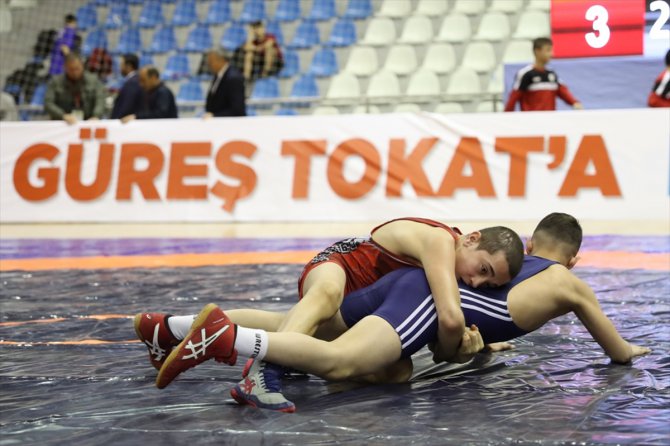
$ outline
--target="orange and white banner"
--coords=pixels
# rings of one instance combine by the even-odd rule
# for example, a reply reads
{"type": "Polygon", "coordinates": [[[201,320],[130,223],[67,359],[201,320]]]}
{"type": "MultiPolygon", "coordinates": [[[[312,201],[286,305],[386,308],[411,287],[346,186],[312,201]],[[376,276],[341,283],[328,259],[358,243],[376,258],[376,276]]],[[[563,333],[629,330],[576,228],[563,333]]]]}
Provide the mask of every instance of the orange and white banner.
{"type": "Polygon", "coordinates": [[[193,119],[134,121],[124,125],[117,121],[85,122],[73,127],[61,122],[0,123],[0,174],[1,222],[16,222],[335,221],[375,221],[410,215],[448,220],[461,219],[493,220],[536,219],[552,211],[570,212],[582,219],[667,219],[669,214],[670,110],[637,110],[448,115],[418,114],[234,118],[203,120],[193,119]]]}

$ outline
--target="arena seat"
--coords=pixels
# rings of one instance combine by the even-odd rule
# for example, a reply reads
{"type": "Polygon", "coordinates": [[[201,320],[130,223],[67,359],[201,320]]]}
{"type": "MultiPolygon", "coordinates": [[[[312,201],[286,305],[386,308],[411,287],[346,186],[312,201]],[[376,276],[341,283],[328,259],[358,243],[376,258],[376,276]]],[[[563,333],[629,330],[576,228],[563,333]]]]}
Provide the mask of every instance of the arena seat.
{"type": "Polygon", "coordinates": [[[223,34],[221,39],[220,44],[223,48],[229,51],[233,51],[245,43],[247,38],[247,31],[244,24],[237,22],[233,22],[233,24],[225,30],[223,34]]]}
{"type": "Polygon", "coordinates": [[[166,53],[177,49],[177,45],[176,38],[172,27],[168,25],[165,25],[156,29],[152,38],[150,46],[145,50],[152,53],[166,53]]]}
{"type": "Polygon", "coordinates": [[[415,13],[418,15],[423,15],[431,17],[440,17],[445,15],[449,5],[449,2],[446,0],[419,0],[415,13]]]}
{"type": "Polygon", "coordinates": [[[426,70],[418,70],[412,74],[409,80],[405,95],[418,102],[429,102],[440,94],[440,85],[438,77],[434,72],[426,70]]]}
{"type": "Polygon", "coordinates": [[[138,26],[142,28],[153,28],[158,26],[164,23],[164,18],[162,9],[162,5],[157,1],[147,1],[143,6],[140,13],[137,23],[138,26]]]}
{"type": "Polygon", "coordinates": [[[451,14],[445,17],[439,30],[437,35],[434,40],[440,42],[459,43],[468,41],[472,35],[470,19],[465,14],[451,14]]]}
{"type": "Polygon", "coordinates": [[[194,0],[178,0],[172,17],[171,24],[174,26],[179,26],[179,27],[192,25],[198,21],[196,9],[196,5],[194,0]]]}
{"type": "Polygon", "coordinates": [[[369,76],[378,70],[379,66],[377,55],[377,51],[373,48],[368,46],[354,46],[349,54],[349,57],[343,71],[351,73],[358,76],[369,76]]]}
{"type": "Polygon", "coordinates": [[[412,13],[412,2],[409,0],[384,0],[377,14],[377,15],[381,17],[400,18],[404,18],[408,16],[412,13]]]}
{"type": "Polygon", "coordinates": [[[336,47],[346,47],[355,44],[357,39],[355,24],[350,20],[345,18],[341,18],[336,21],[331,30],[329,39],[325,44],[336,47]]]}
{"type": "Polygon", "coordinates": [[[191,30],[186,40],[183,51],[190,52],[204,52],[208,50],[212,47],[212,37],[208,25],[200,24],[191,30]]]}
{"type": "Polygon", "coordinates": [[[175,80],[190,76],[191,72],[190,71],[188,58],[185,54],[181,53],[177,53],[170,56],[167,61],[166,67],[161,76],[162,79],[167,80],[175,80]]]}
{"type": "Polygon", "coordinates": [[[90,4],[86,4],[78,8],[76,13],[77,21],[77,25],[79,29],[84,30],[91,28],[97,27],[97,11],[94,5],[90,4]]]}
{"type": "Polygon", "coordinates": [[[334,50],[328,47],[324,47],[315,52],[307,72],[318,77],[325,77],[334,75],[339,71],[338,67],[337,58],[334,50]]]}
{"type": "Polygon", "coordinates": [[[423,69],[427,69],[439,74],[445,74],[451,72],[454,68],[456,64],[456,57],[454,49],[452,45],[448,43],[432,43],[427,48],[423,63],[421,67],[423,69]]]}
{"type": "Polygon", "coordinates": [[[311,20],[322,21],[329,20],[336,17],[335,0],[313,0],[311,9],[307,17],[307,18],[311,20]]]}
{"type": "Polygon", "coordinates": [[[283,22],[291,22],[300,19],[301,15],[301,7],[300,0],[279,0],[275,13],[274,19],[283,22]]]}
{"type": "Polygon", "coordinates": [[[181,83],[176,99],[177,102],[189,102],[204,101],[205,97],[199,80],[195,79],[187,79],[181,83]]]}
{"type": "Polygon", "coordinates": [[[462,62],[462,66],[471,68],[479,73],[486,73],[491,71],[496,65],[495,51],[491,43],[487,42],[483,42],[473,41],[468,44],[465,49],[462,62]]]}
{"type": "Polygon", "coordinates": [[[401,34],[397,42],[399,43],[422,44],[432,41],[434,35],[433,31],[432,20],[426,16],[413,15],[406,20],[401,34]]]}
{"type": "Polygon", "coordinates": [[[131,23],[131,17],[129,7],[127,3],[123,2],[113,3],[109,6],[109,10],[105,22],[105,27],[108,29],[116,29],[131,23]]]}
{"type": "Polygon", "coordinates": [[[516,30],[513,34],[513,38],[518,39],[534,39],[536,38],[550,35],[549,17],[548,13],[541,11],[525,11],[520,15],[516,30]]]}
{"type": "Polygon", "coordinates": [[[414,47],[410,45],[395,45],[390,48],[384,64],[383,69],[394,73],[398,75],[407,75],[415,71],[418,65],[416,51],[414,47]]]}
{"type": "Polygon", "coordinates": [[[284,65],[282,69],[278,74],[278,77],[283,78],[289,78],[294,76],[299,73],[300,68],[299,67],[300,65],[299,56],[297,52],[293,50],[287,50],[283,52],[284,65]]]}
{"type": "Polygon", "coordinates": [[[483,14],[477,31],[473,38],[476,40],[497,41],[503,41],[509,38],[510,32],[510,25],[508,16],[502,12],[491,12],[483,14]]]}
{"type": "Polygon", "coordinates": [[[349,0],[346,7],[345,11],[342,16],[342,18],[354,20],[362,20],[372,16],[373,12],[372,0],[349,0]]]}
{"type": "Polygon", "coordinates": [[[203,23],[209,25],[220,25],[230,21],[232,18],[230,3],[230,0],[213,0],[210,5],[207,12],[205,19],[203,23]]]}
{"type": "Polygon", "coordinates": [[[305,49],[310,48],[320,43],[320,33],[314,21],[308,20],[302,20],[298,26],[292,39],[286,46],[292,49],[305,49]]]}
{"type": "Polygon", "coordinates": [[[389,99],[400,97],[401,93],[399,80],[395,74],[387,71],[381,70],[372,76],[368,85],[366,93],[366,97],[378,103],[388,102],[389,99]]]}
{"type": "Polygon", "coordinates": [[[114,54],[133,53],[138,53],[141,51],[142,47],[139,28],[133,26],[129,26],[121,31],[119,38],[118,44],[113,52],[114,54]]]}
{"type": "Polygon", "coordinates": [[[360,43],[365,45],[382,46],[389,45],[395,42],[396,38],[396,29],[392,19],[385,17],[375,17],[369,21],[363,38],[360,43]]]}
{"type": "Polygon", "coordinates": [[[332,99],[350,98],[351,99],[360,97],[361,92],[359,80],[353,73],[343,72],[336,75],[332,78],[326,93],[326,98],[332,99]]]}
{"type": "Polygon", "coordinates": [[[239,20],[244,23],[249,23],[258,21],[262,21],[267,19],[264,0],[245,0],[244,2],[242,11],[240,15],[239,20]]]}
{"type": "Polygon", "coordinates": [[[456,0],[453,11],[456,13],[460,13],[468,15],[477,15],[481,14],[485,11],[486,5],[486,0],[456,0]]]}
{"type": "Polygon", "coordinates": [[[481,91],[481,85],[479,77],[475,71],[467,67],[458,67],[451,75],[447,86],[446,93],[452,95],[478,95],[481,91]]]}

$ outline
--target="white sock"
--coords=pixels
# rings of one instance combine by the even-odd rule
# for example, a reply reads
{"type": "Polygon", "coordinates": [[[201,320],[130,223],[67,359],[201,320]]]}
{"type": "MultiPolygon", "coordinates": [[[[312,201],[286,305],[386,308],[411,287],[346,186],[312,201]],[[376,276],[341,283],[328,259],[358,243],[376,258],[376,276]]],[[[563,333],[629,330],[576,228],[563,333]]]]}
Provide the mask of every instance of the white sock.
{"type": "Polygon", "coordinates": [[[194,320],[197,315],[193,315],[183,316],[172,316],[167,319],[167,322],[171,332],[178,340],[184,339],[188,333],[192,324],[194,320]]]}
{"type": "Polygon", "coordinates": [[[240,355],[261,360],[265,357],[268,349],[268,336],[266,331],[262,330],[245,328],[246,327],[237,326],[237,332],[234,346],[240,355]]]}

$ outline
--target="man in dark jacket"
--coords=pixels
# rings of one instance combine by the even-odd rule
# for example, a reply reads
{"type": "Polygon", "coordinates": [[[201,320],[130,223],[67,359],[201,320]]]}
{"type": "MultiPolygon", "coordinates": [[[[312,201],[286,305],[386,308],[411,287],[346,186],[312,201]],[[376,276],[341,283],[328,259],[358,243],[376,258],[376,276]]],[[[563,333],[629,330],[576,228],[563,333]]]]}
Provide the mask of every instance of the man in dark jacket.
{"type": "Polygon", "coordinates": [[[139,81],[140,85],[144,91],[143,106],[137,113],[125,116],[120,120],[125,123],[135,119],[153,119],[174,118],[178,118],[176,103],[173,93],[161,82],[159,70],[152,66],[145,66],[139,70],[139,81]]]}
{"type": "Polygon", "coordinates": [[[122,56],[122,60],[120,70],[125,79],[123,84],[115,100],[111,115],[111,119],[120,119],[125,116],[139,112],[143,105],[143,91],[140,85],[137,71],[139,66],[139,60],[137,56],[129,53],[122,56]]]}
{"type": "Polygon", "coordinates": [[[65,121],[69,124],[74,124],[79,121],[102,118],[105,108],[105,87],[95,75],[84,71],[84,63],[79,55],[71,52],[66,56],[64,66],[64,74],[54,76],[48,84],[45,96],[44,106],[51,119],[65,121]]]}
{"type": "Polygon", "coordinates": [[[207,55],[207,62],[211,72],[214,76],[213,81],[208,91],[204,118],[231,116],[246,116],[244,79],[240,72],[235,68],[229,64],[229,56],[225,50],[217,48],[209,51],[207,55]]]}

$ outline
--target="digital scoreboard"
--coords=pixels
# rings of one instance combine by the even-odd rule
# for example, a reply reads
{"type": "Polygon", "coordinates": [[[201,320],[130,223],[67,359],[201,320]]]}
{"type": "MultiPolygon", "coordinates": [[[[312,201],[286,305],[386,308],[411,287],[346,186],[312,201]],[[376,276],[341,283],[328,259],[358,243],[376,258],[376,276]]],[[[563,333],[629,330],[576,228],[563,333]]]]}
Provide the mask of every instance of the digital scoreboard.
{"type": "Polygon", "coordinates": [[[670,0],[647,1],[643,0],[551,0],[551,28],[554,57],[559,58],[635,55],[649,54],[647,48],[651,43],[666,48],[670,47],[670,0]]]}

